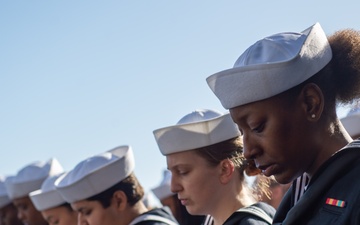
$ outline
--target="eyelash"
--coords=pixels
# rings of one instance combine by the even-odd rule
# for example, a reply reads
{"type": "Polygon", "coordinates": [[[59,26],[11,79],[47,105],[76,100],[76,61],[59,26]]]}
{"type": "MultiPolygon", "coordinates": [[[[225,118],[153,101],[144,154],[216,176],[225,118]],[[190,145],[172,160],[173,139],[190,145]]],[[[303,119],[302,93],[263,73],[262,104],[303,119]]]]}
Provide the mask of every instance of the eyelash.
{"type": "Polygon", "coordinates": [[[177,174],[183,176],[187,174],[189,172],[187,171],[177,170],[177,174]]]}
{"type": "Polygon", "coordinates": [[[25,211],[23,210],[27,210],[28,206],[27,208],[27,205],[19,205],[18,209],[19,207],[19,209],[25,211]]]}
{"type": "Polygon", "coordinates": [[[263,131],[264,127],[264,123],[261,123],[260,125],[253,129],[251,130],[257,133],[259,133],[263,131]]]}
{"type": "Polygon", "coordinates": [[[80,214],[82,214],[84,216],[89,216],[90,215],[92,211],[91,210],[87,210],[85,211],[81,211],[80,214]]]}

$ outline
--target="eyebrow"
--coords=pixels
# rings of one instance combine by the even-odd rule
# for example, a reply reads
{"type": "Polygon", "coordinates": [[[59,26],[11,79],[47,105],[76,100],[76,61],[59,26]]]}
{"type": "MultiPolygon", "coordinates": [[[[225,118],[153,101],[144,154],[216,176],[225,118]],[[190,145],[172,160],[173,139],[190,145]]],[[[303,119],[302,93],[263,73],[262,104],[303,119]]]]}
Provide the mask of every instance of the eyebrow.
{"type": "Polygon", "coordinates": [[[188,164],[184,163],[181,163],[177,164],[171,167],[172,168],[167,167],[167,169],[171,171],[171,170],[178,169],[180,167],[184,166],[188,166],[188,164]]]}

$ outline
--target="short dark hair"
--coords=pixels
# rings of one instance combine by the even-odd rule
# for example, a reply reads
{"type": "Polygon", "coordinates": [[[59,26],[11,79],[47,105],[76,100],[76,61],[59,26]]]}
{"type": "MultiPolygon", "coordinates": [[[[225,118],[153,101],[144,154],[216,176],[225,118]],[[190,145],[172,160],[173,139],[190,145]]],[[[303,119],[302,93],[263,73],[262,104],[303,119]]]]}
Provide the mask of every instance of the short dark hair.
{"type": "Polygon", "coordinates": [[[106,208],[110,206],[113,195],[116,191],[123,191],[127,197],[127,203],[131,206],[135,205],[138,202],[142,199],[144,195],[144,191],[143,187],[142,187],[134,174],[134,172],[127,177],[118,183],[114,185],[106,190],[98,194],[86,199],[86,200],[91,201],[99,201],[105,209],[106,208]]]}

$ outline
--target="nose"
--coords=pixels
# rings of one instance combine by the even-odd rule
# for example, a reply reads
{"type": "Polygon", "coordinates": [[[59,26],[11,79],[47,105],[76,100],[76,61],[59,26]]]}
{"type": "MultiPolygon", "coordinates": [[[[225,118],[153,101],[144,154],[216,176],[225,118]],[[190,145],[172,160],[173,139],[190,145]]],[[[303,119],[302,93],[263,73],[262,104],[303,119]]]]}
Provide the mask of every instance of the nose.
{"type": "Polygon", "coordinates": [[[23,210],[18,210],[17,215],[18,219],[22,221],[25,219],[25,214],[21,211],[23,210]]]}
{"type": "Polygon", "coordinates": [[[78,213],[77,221],[77,225],[87,225],[86,219],[85,221],[81,213],[78,213]]]}
{"type": "Polygon", "coordinates": [[[182,187],[179,181],[178,182],[178,178],[173,174],[171,178],[171,192],[176,193],[180,192],[182,189],[182,187]]]}
{"type": "Polygon", "coordinates": [[[256,158],[259,154],[260,153],[260,149],[257,142],[249,135],[245,133],[243,135],[243,149],[244,157],[247,159],[252,159],[252,160],[256,158]]]}

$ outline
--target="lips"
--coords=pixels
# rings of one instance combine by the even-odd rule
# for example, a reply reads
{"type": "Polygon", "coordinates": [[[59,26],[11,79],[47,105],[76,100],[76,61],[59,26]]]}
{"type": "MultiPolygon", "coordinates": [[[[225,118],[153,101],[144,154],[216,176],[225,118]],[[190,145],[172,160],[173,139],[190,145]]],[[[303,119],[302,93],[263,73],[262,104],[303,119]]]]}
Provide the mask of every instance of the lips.
{"type": "Polygon", "coordinates": [[[273,175],[273,165],[269,164],[270,165],[257,165],[258,169],[260,169],[265,176],[269,176],[273,175]]]}
{"type": "Polygon", "coordinates": [[[184,198],[179,198],[181,197],[178,198],[181,203],[181,204],[185,206],[188,202],[188,200],[184,198]]]}

